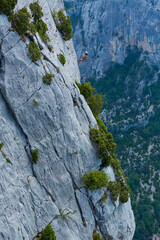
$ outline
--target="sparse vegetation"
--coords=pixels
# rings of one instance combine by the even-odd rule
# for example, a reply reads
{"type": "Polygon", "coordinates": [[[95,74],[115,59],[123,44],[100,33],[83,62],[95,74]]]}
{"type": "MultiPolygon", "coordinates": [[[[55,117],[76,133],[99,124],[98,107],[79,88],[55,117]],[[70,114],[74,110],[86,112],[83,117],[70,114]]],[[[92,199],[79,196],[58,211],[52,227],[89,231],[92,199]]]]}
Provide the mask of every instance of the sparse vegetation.
{"type": "Polygon", "coordinates": [[[33,62],[38,61],[41,57],[41,53],[39,48],[37,44],[32,41],[31,41],[27,48],[28,48],[28,54],[32,60],[33,62]]]}
{"type": "Polygon", "coordinates": [[[67,218],[71,218],[70,214],[71,215],[72,215],[76,213],[78,211],[74,210],[73,212],[68,210],[68,209],[61,210],[61,208],[59,211],[60,215],[63,220],[67,220],[67,218]]]}
{"type": "Polygon", "coordinates": [[[32,152],[32,160],[36,165],[38,162],[38,150],[36,149],[35,148],[32,152]]]}
{"type": "Polygon", "coordinates": [[[52,78],[53,76],[54,78],[54,74],[47,73],[43,76],[42,80],[43,78],[43,82],[49,85],[51,84],[52,78]]]}
{"type": "Polygon", "coordinates": [[[39,106],[39,102],[34,98],[34,106],[39,106]]]}
{"type": "Polygon", "coordinates": [[[103,240],[103,237],[99,236],[101,235],[95,231],[94,230],[92,240],[103,240]]]}
{"type": "Polygon", "coordinates": [[[100,206],[104,207],[103,206],[106,201],[108,197],[108,194],[106,190],[105,189],[103,196],[99,199],[97,203],[101,204],[100,205],[100,206]]]}
{"type": "Polygon", "coordinates": [[[104,170],[100,171],[96,170],[93,170],[88,173],[85,173],[82,178],[83,182],[85,183],[86,187],[92,191],[103,188],[103,187],[107,187],[108,185],[108,177],[104,170]]]}
{"type": "Polygon", "coordinates": [[[53,46],[49,44],[48,47],[48,48],[50,52],[55,52],[53,50],[53,46]]]}
{"type": "Polygon", "coordinates": [[[71,22],[69,16],[65,16],[65,15],[61,9],[59,12],[56,12],[52,14],[54,20],[57,28],[60,33],[62,34],[62,38],[66,41],[71,39],[73,36],[72,27],[71,22]]]}
{"type": "Polygon", "coordinates": [[[40,240],[56,240],[56,238],[55,233],[50,224],[48,225],[43,229],[42,230],[40,240]]]}
{"type": "Polygon", "coordinates": [[[60,69],[58,68],[56,68],[57,73],[60,73],[60,69]]]}
{"type": "Polygon", "coordinates": [[[4,145],[4,143],[2,142],[0,142],[0,151],[4,145]]]}
{"type": "Polygon", "coordinates": [[[65,56],[64,55],[60,53],[60,54],[57,55],[59,60],[63,66],[64,66],[64,65],[66,62],[65,56]]]}

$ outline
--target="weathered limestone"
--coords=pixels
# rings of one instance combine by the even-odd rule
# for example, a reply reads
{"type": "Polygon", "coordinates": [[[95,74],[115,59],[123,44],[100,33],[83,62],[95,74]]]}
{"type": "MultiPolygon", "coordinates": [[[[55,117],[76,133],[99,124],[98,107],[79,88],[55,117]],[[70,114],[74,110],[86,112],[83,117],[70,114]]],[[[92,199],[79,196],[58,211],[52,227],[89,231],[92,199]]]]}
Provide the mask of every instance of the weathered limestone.
{"type": "MultiPolygon", "coordinates": [[[[79,90],[75,84],[75,80],[80,81],[79,71],[76,60],[76,55],[72,44],[72,40],[64,42],[60,34],[56,29],[54,22],[51,16],[51,12],[52,8],[59,9],[64,6],[61,1],[44,1],[39,1],[43,7],[44,19],[49,29],[48,34],[51,40],[54,52],[50,52],[45,44],[42,43],[38,35],[33,39],[40,45],[43,57],[36,64],[32,62],[28,55],[28,51],[26,47],[30,40],[23,41],[16,32],[9,31],[10,25],[5,15],[0,15],[0,38],[2,42],[0,53],[1,58],[0,63],[0,142],[4,143],[0,156],[0,185],[1,189],[0,196],[1,207],[0,216],[0,239],[4,240],[9,239],[24,240],[31,240],[50,222],[55,232],[58,240],[78,240],[91,239],[93,231],[97,222],[102,233],[106,234],[107,231],[112,234],[111,228],[120,229],[120,225],[123,225],[122,230],[126,228],[128,223],[132,224],[131,229],[131,233],[126,234],[122,232],[126,240],[132,239],[135,227],[130,202],[125,206],[121,205],[121,210],[116,211],[116,218],[111,214],[111,224],[116,224],[112,227],[106,220],[107,214],[104,218],[103,225],[98,223],[97,214],[93,209],[93,204],[91,199],[92,193],[88,193],[82,188],[83,184],[81,178],[84,173],[97,168],[100,164],[98,157],[97,150],[89,138],[89,126],[96,127],[96,122],[83,96],[81,96],[79,90]],[[44,84],[42,78],[46,72],[55,74],[50,85],[44,84]],[[31,151],[36,148],[39,153],[39,159],[37,164],[34,164],[31,159],[31,151]],[[66,56],[66,63],[64,66],[59,62],[57,54],[62,53],[66,56]],[[62,219],[64,214],[70,211],[71,212],[66,220],[62,219]],[[35,100],[39,102],[38,106],[33,105],[35,100]],[[119,219],[125,219],[124,224],[119,219]],[[129,213],[126,218],[126,210],[129,213]],[[56,72],[59,67],[60,73],[56,72]],[[7,157],[11,162],[7,162],[7,157]]],[[[30,2],[19,0],[16,9],[19,9],[24,6],[28,7],[30,2]]],[[[93,198],[97,200],[102,196],[98,193],[93,193],[93,198]]],[[[108,206],[106,202],[106,208],[114,207],[111,202],[108,206]]],[[[112,238],[117,240],[117,234],[112,238]]]]}

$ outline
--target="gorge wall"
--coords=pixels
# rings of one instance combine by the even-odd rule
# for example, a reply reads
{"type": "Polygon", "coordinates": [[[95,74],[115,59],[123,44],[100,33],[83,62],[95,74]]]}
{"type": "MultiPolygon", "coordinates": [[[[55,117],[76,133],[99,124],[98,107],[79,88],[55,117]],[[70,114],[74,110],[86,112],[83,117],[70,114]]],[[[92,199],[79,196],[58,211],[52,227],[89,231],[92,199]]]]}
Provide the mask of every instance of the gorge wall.
{"type": "Polygon", "coordinates": [[[74,45],[79,59],[86,49],[89,53],[86,63],[80,62],[81,76],[83,80],[89,80],[99,93],[102,93],[107,103],[101,116],[105,122],[107,127],[113,134],[117,147],[117,153],[122,163],[123,168],[129,178],[129,182],[132,192],[132,205],[136,219],[136,230],[134,240],[159,239],[160,220],[160,202],[159,198],[160,192],[160,171],[159,159],[160,155],[159,151],[160,143],[160,126],[159,122],[160,114],[160,69],[159,65],[160,41],[160,3],[156,0],[136,0],[90,1],[69,0],[64,3],[71,17],[74,29],[74,45]]]}
{"type": "Polygon", "coordinates": [[[85,78],[91,76],[100,76],[114,63],[123,63],[126,56],[128,47],[134,48],[135,46],[142,49],[145,53],[149,54],[149,56],[154,62],[159,63],[160,39],[160,26],[159,22],[160,10],[160,5],[159,1],[135,0],[134,1],[128,0],[99,1],[85,0],[80,1],[78,0],[66,0],[65,4],[74,26],[74,45],[79,58],[86,49],[89,53],[87,66],[80,64],[81,72],[85,78]]]}
{"type": "MultiPolygon", "coordinates": [[[[58,240],[73,240],[92,239],[92,234],[95,229],[103,235],[104,239],[117,239],[131,240],[134,234],[135,226],[134,217],[131,208],[130,199],[126,204],[121,204],[118,199],[114,204],[109,196],[103,206],[97,203],[104,194],[103,190],[93,192],[87,191],[81,179],[82,175],[92,169],[97,169],[101,162],[98,156],[97,149],[89,137],[89,127],[97,127],[96,121],[84,98],[80,93],[75,81],[80,81],[80,75],[72,40],[65,42],[56,27],[52,17],[52,10],[57,11],[63,7],[63,1],[39,0],[44,14],[43,19],[48,28],[48,35],[54,48],[51,52],[38,35],[33,37],[33,41],[39,45],[42,56],[39,61],[33,62],[28,55],[27,47],[31,38],[27,36],[20,36],[12,27],[5,14],[0,14],[0,40],[1,44],[0,53],[0,142],[4,144],[0,152],[0,189],[0,201],[1,205],[0,216],[0,240],[27,240],[36,239],[36,235],[50,223],[58,240]],[[43,83],[42,79],[45,73],[55,74],[50,85],[43,83]],[[37,165],[32,162],[32,154],[33,149],[38,149],[39,157],[37,165]],[[60,63],[57,55],[61,53],[65,56],[66,62],[64,66],[60,63]]],[[[18,0],[14,12],[26,6],[29,12],[29,5],[32,1],[18,0]]],[[[112,167],[105,168],[113,181],[115,179],[112,167]]]]}

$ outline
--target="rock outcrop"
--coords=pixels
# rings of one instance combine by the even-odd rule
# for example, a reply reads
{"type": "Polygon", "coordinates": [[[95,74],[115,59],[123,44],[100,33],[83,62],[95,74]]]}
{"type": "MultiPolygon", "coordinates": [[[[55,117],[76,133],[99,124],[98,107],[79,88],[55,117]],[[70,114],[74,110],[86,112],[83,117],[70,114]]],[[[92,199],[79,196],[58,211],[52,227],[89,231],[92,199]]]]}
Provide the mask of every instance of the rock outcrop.
{"type": "MultiPolygon", "coordinates": [[[[97,127],[96,121],[84,98],[75,84],[75,80],[80,81],[80,76],[72,41],[64,42],[54,23],[51,12],[63,8],[63,1],[40,0],[40,4],[43,8],[43,19],[49,29],[48,33],[54,51],[50,52],[37,34],[34,40],[41,48],[42,58],[36,63],[32,62],[28,55],[28,51],[26,47],[30,42],[29,38],[22,39],[16,31],[11,31],[10,23],[5,15],[0,15],[0,40],[1,44],[0,53],[0,140],[4,145],[0,152],[0,185],[1,189],[0,194],[1,209],[0,214],[0,240],[32,240],[48,223],[52,225],[58,240],[73,240],[92,239],[92,235],[95,228],[107,239],[117,239],[131,240],[133,236],[135,227],[134,218],[130,203],[121,204],[118,199],[114,205],[110,198],[101,206],[97,203],[104,191],[88,192],[84,187],[81,178],[84,173],[96,168],[101,164],[95,146],[89,138],[89,126],[97,127]],[[55,74],[50,85],[44,84],[42,80],[45,73],[55,74]],[[39,155],[38,164],[33,163],[31,154],[34,149],[38,150],[39,155]],[[66,63],[63,67],[57,56],[60,52],[65,55],[66,63]],[[35,100],[40,105],[35,105],[35,100]]],[[[15,10],[19,9],[24,6],[28,8],[30,1],[19,0],[15,10]]],[[[110,167],[105,170],[114,178],[113,171],[110,167]]]]}

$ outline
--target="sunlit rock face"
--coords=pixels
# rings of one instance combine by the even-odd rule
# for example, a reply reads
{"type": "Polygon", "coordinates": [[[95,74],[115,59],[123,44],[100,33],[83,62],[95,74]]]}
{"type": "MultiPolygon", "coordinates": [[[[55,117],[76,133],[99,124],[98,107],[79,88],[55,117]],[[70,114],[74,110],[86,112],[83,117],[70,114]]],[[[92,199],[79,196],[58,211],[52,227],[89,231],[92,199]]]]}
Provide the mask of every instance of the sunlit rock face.
{"type": "MultiPolygon", "coordinates": [[[[130,201],[123,205],[118,202],[114,205],[109,197],[103,207],[96,204],[102,195],[102,191],[93,193],[86,190],[81,180],[82,175],[92,169],[97,169],[101,162],[95,146],[89,138],[89,128],[98,126],[84,98],[77,87],[74,80],[80,82],[80,75],[72,40],[64,42],[54,23],[51,13],[64,7],[62,1],[44,1],[38,1],[43,9],[43,19],[49,28],[48,33],[53,49],[52,53],[37,34],[33,39],[39,46],[42,54],[41,60],[35,63],[29,58],[27,46],[31,39],[27,37],[23,38],[18,35],[16,31],[11,31],[11,25],[5,15],[0,15],[0,40],[1,44],[0,53],[0,142],[5,143],[0,152],[0,177],[1,183],[0,200],[1,204],[0,217],[0,240],[31,240],[48,224],[52,225],[58,240],[78,240],[91,239],[96,226],[105,239],[118,239],[121,235],[126,240],[132,239],[135,227],[134,218],[131,208],[130,201]],[[45,73],[55,74],[50,85],[45,84],[42,79],[45,73]],[[39,156],[37,165],[32,162],[32,152],[36,148],[39,156]],[[57,56],[60,52],[65,56],[66,62],[63,67],[57,56]]],[[[29,11],[29,1],[19,0],[15,9],[18,10],[25,6],[29,11]]],[[[108,167],[108,175],[114,176],[113,170],[108,167]]]]}

